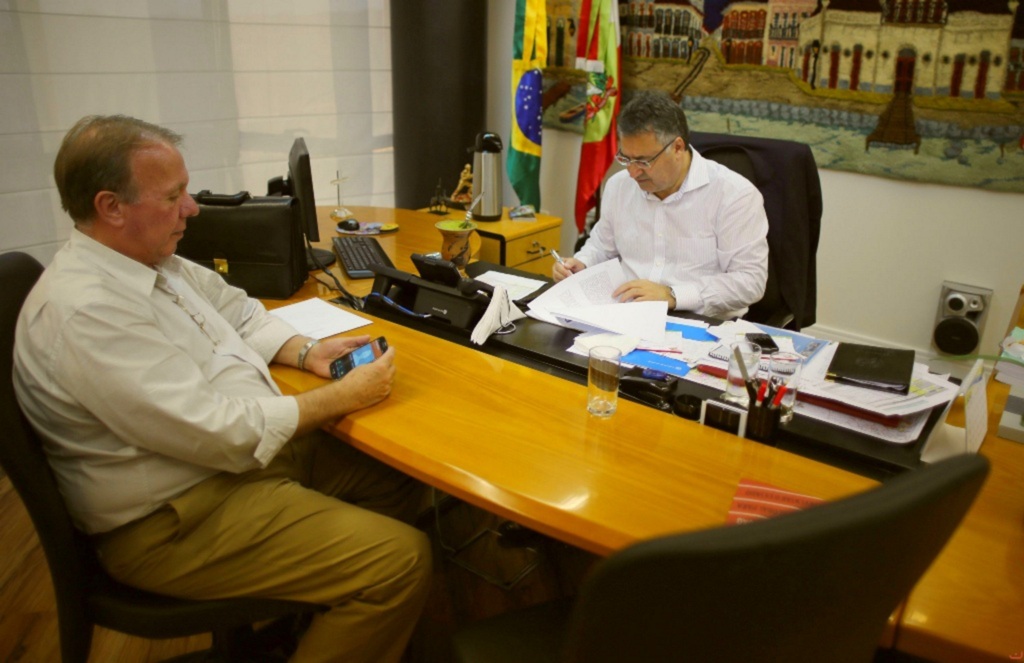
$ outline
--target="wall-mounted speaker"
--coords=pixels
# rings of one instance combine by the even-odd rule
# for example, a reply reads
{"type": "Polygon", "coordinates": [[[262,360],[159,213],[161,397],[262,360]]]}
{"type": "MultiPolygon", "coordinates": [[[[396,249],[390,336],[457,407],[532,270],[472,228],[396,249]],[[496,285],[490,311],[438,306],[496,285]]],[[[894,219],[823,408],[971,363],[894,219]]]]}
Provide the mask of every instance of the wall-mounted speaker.
{"type": "Polygon", "coordinates": [[[973,353],[978,348],[993,293],[991,289],[972,286],[945,280],[942,285],[933,333],[933,343],[942,353],[954,355],[964,355],[973,353]]]}

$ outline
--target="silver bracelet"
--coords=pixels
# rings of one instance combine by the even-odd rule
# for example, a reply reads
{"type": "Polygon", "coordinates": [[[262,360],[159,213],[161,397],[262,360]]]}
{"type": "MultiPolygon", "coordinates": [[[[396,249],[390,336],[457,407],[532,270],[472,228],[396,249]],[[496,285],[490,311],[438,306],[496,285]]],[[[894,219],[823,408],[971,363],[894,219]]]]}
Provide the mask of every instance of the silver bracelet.
{"type": "Polygon", "coordinates": [[[297,362],[297,366],[300,370],[304,370],[305,359],[309,351],[321,341],[318,339],[312,339],[305,344],[299,352],[297,362]]]}

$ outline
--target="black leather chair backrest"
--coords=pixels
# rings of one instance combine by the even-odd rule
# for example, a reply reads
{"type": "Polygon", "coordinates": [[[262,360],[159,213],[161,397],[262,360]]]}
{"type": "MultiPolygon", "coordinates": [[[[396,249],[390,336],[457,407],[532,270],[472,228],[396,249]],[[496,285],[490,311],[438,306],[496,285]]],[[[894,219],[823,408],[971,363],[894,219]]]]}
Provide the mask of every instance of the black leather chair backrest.
{"type": "Polygon", "coordinates": [[[691,131],[691,144],[703,156],[721,163],[750,180],[762,194],[768,220],[769,266],[768,284],[762,301],[755,303],[744,317],[751,321],[799,330],[816,322],[816,253],[819,241],[822,210],[822,197],[819,177],[813,155],[807,145],[792,141],[691,131]]]}
{"type": "MultiPolygon", "coordinates": [[[[768,273],[765,292],[759,301],[751,305],[748,311],[743,317],[748,321],[767,324],[774,327],[783,328],[792,325],[795,315],[783,299],[780,289],[778,273],[775,264],[778,260],[776,252],[769,250],[768,273]]],[[[701,151],[702,156],[721,164],[743,176],[760,189],[758,177],[749,154],[737,145],[719,145],[706,148],[701,151]]]]}
{"type": "Polygon", "coordinates": [[[906,597],[960,523],[984,482],[990,465],[984,456],[962,455],[892,478],[880,487],[861,494],[762,521],[657,538],[628,547],[598,563],[575,599],[555,601],[471,623],[454,635],[453,648],[458,663],[510,663],[517,661],[579,663],[631,663],[635,661],[760,661],[783,663],[868,663],[874,659],[889,617],[906,597]]]}
{"type": "Polygon", "coordinates": [[[833,663],[871,661],[888,618],[920,578],[956,528],[984,482],[989,466],[986,457],[966,454],[889,480],[884,486],[853,497],[765,521],[667,537],[635,545],[603,561],[584,586],[573,613],[568,638],[569,661],[712,661],[829,661],[833,663]]]}
{"type": "Polygon", "coordinates": [[[96,562],[81,556],[80,534],[73,525],[37,436],[18,407],[13,388],[13,353],[15,325],[23,302],[43,271],[43,266],[29,255],[17,251],[0,255],[0,283],[4,284],[0,297],[0,434],[0,462],[26,507],[46,555],[53,579],[61,629],[77,634],[73,639],[62,638],[63,660],[86,660],[91,640],[92,624],[85,616],[85,586],[81,579],[92,577],[91,568],[96,562]],[[69,646],[76,651],[63,650],[69,646]]]}

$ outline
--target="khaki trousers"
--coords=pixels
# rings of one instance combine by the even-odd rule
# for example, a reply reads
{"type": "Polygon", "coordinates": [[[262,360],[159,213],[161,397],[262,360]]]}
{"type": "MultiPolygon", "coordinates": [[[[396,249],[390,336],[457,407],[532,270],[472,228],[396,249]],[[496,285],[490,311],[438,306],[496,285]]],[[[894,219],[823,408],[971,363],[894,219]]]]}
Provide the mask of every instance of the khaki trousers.
{"type": "Polygon", "coordinates": [[[259,597],[296,600],[324,604],[330,609],[314,618],[291,661],[364,661],[376,663],[399,660],[426,600],[431,569],[428,537],[409,525],[420,503],[422,485],[338,440],[319,433],[290,442],[266,468],[238,475],[221,473],[202,482],[148,516],[94,538],[99,556],[112,576],[127,584],[162,594],[186,598],[259,597]]]}

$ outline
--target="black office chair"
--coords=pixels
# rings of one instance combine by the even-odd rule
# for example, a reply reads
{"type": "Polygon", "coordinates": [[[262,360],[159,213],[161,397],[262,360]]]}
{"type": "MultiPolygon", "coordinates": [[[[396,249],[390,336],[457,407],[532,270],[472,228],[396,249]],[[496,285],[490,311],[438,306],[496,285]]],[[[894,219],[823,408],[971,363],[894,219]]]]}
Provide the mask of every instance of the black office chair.
{"type": "Polygon", "coordinates": [[[768,277],[764,297],[751,306],[744,319],[776,327],[797,330],[814,324],[816,317],[816,253],[819,241],[822,200],[819,177],[813,155],[806,144],[791,141],[691,131],[691,144],[705,157],[722,164],[750,180],[762,194],[769,225],[768,237],[769,255],[768,277]]]}
{"type": "Polygon", "coordinates": [[[14,395],[12,373],[15,323],[21,306],[43,269],[39,262],[24,253],[12,252],[0,255],[0,375],[0,463],[27,508],[47,558],[57,603],[63,663],[84,663],[88,660],[94,625],[149,639],[175,638],[213,632],[213,649],[190,656],[189,660],[257,661],[259,653],[252,650],[254,640],[253,623],[323,610],[323,606],[289,601],[246,598],[214,600],[182,600],[138,590],[113,580],[100,566],[88,537],[74,527],[36,433],[24,417],[14,395]]]}
{"type": "Polygon", "coordinates": [[[582,663],[628,663],[643,661],[867,662],[873,659],[888,618],[942,549],[978,493],[989,469],[986,457],[966,454],[899,476],[866,493],[763,521],[659,538],[632,546],[598,563],[576,600],[556,602],[474,623],[454,635],[454,646],[459,663],[565,662],[582,663]]]}

